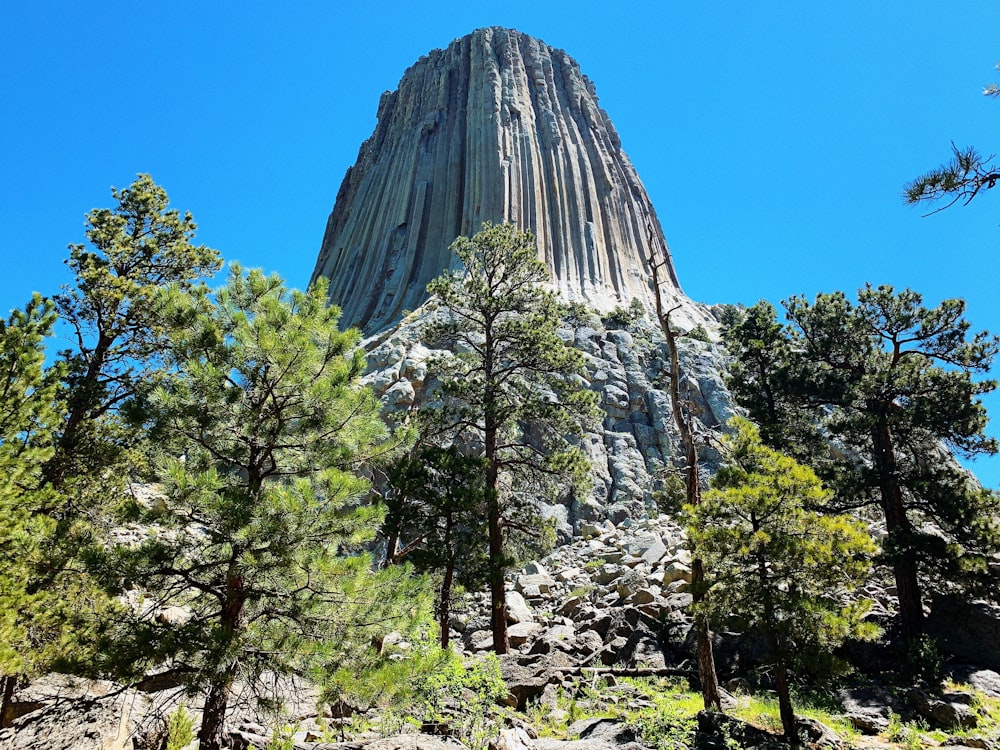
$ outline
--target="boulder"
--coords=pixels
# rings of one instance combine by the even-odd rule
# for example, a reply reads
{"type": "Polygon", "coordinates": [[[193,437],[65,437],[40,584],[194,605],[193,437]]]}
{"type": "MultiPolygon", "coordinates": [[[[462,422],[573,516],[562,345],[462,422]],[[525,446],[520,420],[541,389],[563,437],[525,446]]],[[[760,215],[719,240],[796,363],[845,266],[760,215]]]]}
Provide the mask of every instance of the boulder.
{"type": "Polygon", "coordinates": [[[522,595],[516,591],[506,592],[507,616],[508,623],[526,623],[534,621],[531,609],[522,595]]]}
{"type": "MultiPolygon", "coordinates": [[[[363,744],[364,750],[468,750],[465,746],[457,740],[444,736],[414,733],[388,737],[367,742],[363,744]]],[[[337,747],[331,744],[326,747],[337,747]]]]}
{"type": "Polygon", "coordinates": [[[786,747],[779,741],[779,737],[723,713],[703,710],[698,712],[694,746],[695,750],[727,750],[733,746],[731,739],[739,748],[763,748],[778,750],[786,747]]]}
{"type": "Polygon", "coordinates": [[[1000,698],[1000,674],[992,670],[978,669],[969,665],[952,667],[949,671],[949,676],[957,682],[966,683],[989,697],[1000,698]]]}
{"type": "Polygon", "coordinates": [[[661,580],[664,585],[668,585],[675,582],[680,581],[687,583],[691,583],[692,572],[690,566],[678,561],[672,561],[666,565],[663,571],[661,580]]]}
{"type": "Polygon", "coordinates": [[[938,696],[930,695],[920,690],[914,689],[909,691],[908,698],[918,714],[934,727],[946,729],[971,729],[976,727],[978,723],[978,717],[971,707],[971,696],[964,693],[945,692],[938,696]]]}
{"type": "Polygon", "coordinates": [[[516,590],[526,596],[537,596],[550,593],[556,582],[546,573],[544,574],[527,574],[518,576],[516,584],[516,590]]]}
{"type": "Polygon", "coordinates": [[[810,747],[819,748],[838,748],[841,744],[840,738],[832,729],[816,719],[805,717],[796,717],[796,725],[799,736],[806,739],[810,747]]]}
{"type": "Polygon", "coordinates": [[[571,645],[571,651],[585,658],[587,658],[600,651],[603,647],[603,641],[599,635],[593,630],[587,630],[578,633],[571,645]]]}
{"type": "Polygon", "coordinates": [[[510,704],[518,710],[523,710],[528,702],[540,697],[549,679],[547,669],[530,668],[519,663],[513,655],[507,654],[500,658],[501,672],[511,696],[510,704]]]}
{"type": "Polygon", "coordinates": [[[564,568],[558,571],[555,577],[559,582],[568,583],[581,577],[582,573],[581,569],[577,567],[567,567],[569,568],[564,568]]]}
{"type": "Polygon", "coordinates": [[[925,632],[935,638],[941,649],[972,664],[992,670],[1000,671],[1000,608],[983,602],[969,602],[957,595],[949,595],[935,598],[925,625],[925,632]]]}
{"type": "Polygon", "coordinates": [[[537,750],[536,746],[532,737],[521,727],[511,727],[500,730],[499,736],[489,743],[489,750],[537,750]]]}
{"type": "Polygon", "coordinates": [[[860,732],[870,735],[879,734],[889,726],[891,714],[902,712],[903,706],[888,690],[875,686],[848,688],[841,690],[838,696],[847,719],[860,732]]]}
{"type": "Polygon", "coordinates": [[[531,561],[524,566],[523,573],[529,575],[540,575],[548,577],[551,577],[549,572],[539,561],[531,561]]]}
{"type": "Polygon", "coordinates": [[[592,580],[601,585],[608,585],[623,575],[628,569],[620,565],[611,563],[606,563],[600,567],[594,575],[592,580]]]}
{"type": "Polygon", "coordinates": [[[667,551],[666,546],[657,538],[641,555],[642,560],[651,566],[660,561],[667,551]]]}
{"type": "Polygon", "coordinates": [[[508,627],[508,637],[510,645],[516,649],[528,642],[529,639],[542,631],[542,625],[532,622],[519,622],[508,627]]]}

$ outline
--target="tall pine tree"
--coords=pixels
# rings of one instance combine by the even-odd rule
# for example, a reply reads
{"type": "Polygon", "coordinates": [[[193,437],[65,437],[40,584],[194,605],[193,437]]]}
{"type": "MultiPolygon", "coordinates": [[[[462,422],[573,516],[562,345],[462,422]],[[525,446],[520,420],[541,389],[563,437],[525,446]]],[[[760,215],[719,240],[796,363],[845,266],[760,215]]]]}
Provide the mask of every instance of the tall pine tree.
{"type": "MultiPolygon", "coordinates": [[[[92,210],[86,215],[88,245],[71,245],[67,263],[74,275],[74,283],[54,298],[62,325],[67,326],[73,345],[59,354],[65,365],[67,401],[53,455],[46,464],[46,479],[57,488],[76,476],[94,484],[143,434],[122,417],[129,405],[135,410],[137,396],[149,391],[167,344],[166,319],[160,307],[163,288],[174,283],[186,288],[221,268],[219,253],[205,246],[192,244],[196,225],[191,215],[170,207],[167,193],[147,175],[141,173],[128,188],[111,188],[117,206],[92,210]]],[[[82,493],[83,486],[74,489],[75,496],[82,493]]]]}
{"type": "Polygon", "coordinates": [[[888,531],[883,552],[896,580],[902,637],[909,642],[922,631],[924,590],[980,583],[991,568],[984,561],[998,548],[992,524],[982,522],[992,514],[989,494],[984,494],[945,450],[945,446],[965,456],[997,452],[996,441],[985,435],[986,413],[978,397],[994,389],[997,383],[973,377],[987,371],[998,349],[998,339],[984,332],[970,335],[962,300],[947,300],[934,308],[923,307],[921,296],[913,291],[868,286],[859,291],[857,305],[840,293],[818,295],[813,304],[797,296],[785,302],[788,326],[777,326],[772,310],[759,303],[729,334],[728,341],[736,358],[731,385],[733,393],[778,449],[788,450],[817,468],[835,491],[840,508],[877,507],[888,531]],[[797,440],[805,425],[821,430],[828,440],[797,440]],[[848,450],[832,450],[830,440],[848,450]]]}
{"type": "Polygon", "coordinates": [[[9,706],[19,679],[45,668],[53,656],[50,639],[38,637],[50,612],[51,598],[46,590],[34,590],[34,572],[52,531],[52,522],[41,511],[51,503],[51,491],[41,484],[42,466],[53,455],[52,441],[58,417],[59,371],[44,369],[44,341],[51,333],[56,318],[52,304],[36,294],[23,310],[14,310],[6,320],[0,320],[0,518],[0,619],[0,727],[6,726],[10,718],[9,706]]]}
{"type": "Polygon", "coordinates": [[[875,627],[862,621],[871,603],[850,600],[867,576],[875,546],[863,525],[847,516],[820,514],[830,496],[810,469],[763,445],[756,427],[746,420],[736,419],[735,433],[722,440],[726,461],[698,506],[687,506],[690,522],[687,532],[697,554],[705,557],[711,588],[699,608],[718,623],[736,623],[738,627],[756,629],[766,637],[768,663],[773,667],[782,724],[788,742],[799,745],[790,691],[790,673],[797,668],[806,668],[827,657],[847,637],[874,637],[875,627]]]}
{"type": "Polygon", "coordinates": [[[584,367],[582,355],[558,336],[559,311],[555,295],[542,287],[549,275],[537,252],[533,235],[508,224],[486,225],[473,238],[458,238],[451,247],[463,267],[444,274],[427,286],[444,318],[426,329],[426,338],[454,353],[435,360],[432,373],[442,381],[442,398],[432,417],[444,435],[468,448],[477,447],[484,463],[492,631],[496,653],[507,653],[508,647],[504,573],[510,563],[505,543],[514,530],[530,531],[540,492],[587,484],[590,472],[584,453],[571,441],[596,414],[596,396],[579,383],[584,367]]]}
{"type": "Polygon", "coordinates": [[[402,566],[374,574],[367,556],[354,553],[373,536],[381,517],[375,506],[360,502],[370,484],[361,474],[365,466],[391,456],[399,446],[380,419],[378,400],[356,382],[365,366],[357,330],[339,331],[337,307],[327,307],[324,281],[307,292],[288,292],[279,278],[233,266],[227,284],[211,297],[203,293],[192,300],[177,289],[171,363],[175,372],[152,397],[163,445],[161,464],[162,497],[132,510],[155,531],[143,542],[96,555],[95,567],[110,586],[138,591],[145,597],[111,655],[142,668],[171,658],[189,687],[206,691],[199,739],[202,750],[217,750],[222,744],[224,719],[232,688],[238,683],[260,695],[269,688],[260,682],[265,673],[300,674],[313,670],[333,671],[392,628],[404,630],[423,598],[402,566]],[[165,623],[151,615],[168,605],[182,608],[183,615],[165,623]]]}

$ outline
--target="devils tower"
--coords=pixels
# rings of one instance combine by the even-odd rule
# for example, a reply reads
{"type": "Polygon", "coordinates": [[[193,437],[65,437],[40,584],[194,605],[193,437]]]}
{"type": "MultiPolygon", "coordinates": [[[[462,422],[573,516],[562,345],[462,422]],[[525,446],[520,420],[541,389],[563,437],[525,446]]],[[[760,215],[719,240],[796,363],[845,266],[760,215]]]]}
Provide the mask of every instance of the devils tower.
{"type": "MultiPolygon", "coordinates": [[[[513,29],[483,28],[423,57],[405,72],[396,91],[382,94],[375,131],[363,144],[338,193],[313,275],[330,279],[330,300],[343,308],[342,320],[366,331],[370,374],[365,378],[390,413],[418,405],[426,384],[428,350],[422,339],[427,283],[455,264],[449,248],[455,237],[474,235],[485,221],[508,221],[532,230],[555,287],[565,300],[582,303],[561,332],[587,358],[587,386],[598,394],[605,419],[583,442],[592,466],[593,490],[587,497],[567,497],[546,509],[564,540],[592,520],[637,518],[656,512],[655,492],[666,469],[677,464],[677,438],[669,398],[661,386],[668,353],[660,328],[649,315],[627,322],[622,314],[637,299],[647,311],[653,308],[652,275],[647,263],[651,241],[663,255],[667,247],[657,216],[607,114],[599,107],[594,86],[567,54],[513,29]]],[[[681,331],[703,326],[702,341],[685,336],[678,347],[684,373],[681,388],[697,426],[717,430],[733,413],[733,404],[721,378],[725,355],[707,339],[719,328],[711,309],[688,299],[682,292],[668,254],[661,287],[681,331]]],[[[711,448],[702,457],[711,465],[711,448]]]]}
{"type": "MultiPolygon", "coordinates": [[[[385,329],[426,300],[426,284],[451,265],[450,244],[457,236],[474,234],[484,221],[508,221],[534,231],[539,250],[562,297],[605,311],[636,298],[650,304],[649,241],[667,248],[657,216],[608,116],[599,105],[594,85],[567,54],[516,30],[483,28],[423,57],[405,72],[396,91],[382,94],[375,131],[361,146],[356,164],[348,170],[336,198],[313,275],[330,278],[330,300],[343,308],[343,320],[370,333],[385,329]]],[[[673,267],[669,267],[668,292],[683,300],[673,267]]]]}

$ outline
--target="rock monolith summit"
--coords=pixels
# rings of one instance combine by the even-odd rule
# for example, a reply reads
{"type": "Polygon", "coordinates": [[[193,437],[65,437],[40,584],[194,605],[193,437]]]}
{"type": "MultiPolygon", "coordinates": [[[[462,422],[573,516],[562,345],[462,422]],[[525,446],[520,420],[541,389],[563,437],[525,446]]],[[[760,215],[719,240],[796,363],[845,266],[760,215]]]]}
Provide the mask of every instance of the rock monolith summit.
{"type": "MultiPolygon", "coordinates": [[[[356,163],[348,170],[336,198],[313,275],[330,279],[330,300],[343,308],[343,321],[373,334],[391,326],[426,300],[426,285],[454,262],[448,248],[456,236],[474,234],[484,221],[510,221],[535,233],[539,250],[562,297],[605,312],[636,297],[652,308],[652,288],[647,262],[650,241],[667,248],[657,216],[608,116],[599,106],[594,86],[568,54],[518,31],[496,27],[481,29],[423,57],[405,72],[396,91],[382,94],[374,134],[362,144],[356,163]]],[[[668,292],[685,302],[672,266],[667,269],[668,292]]]]}

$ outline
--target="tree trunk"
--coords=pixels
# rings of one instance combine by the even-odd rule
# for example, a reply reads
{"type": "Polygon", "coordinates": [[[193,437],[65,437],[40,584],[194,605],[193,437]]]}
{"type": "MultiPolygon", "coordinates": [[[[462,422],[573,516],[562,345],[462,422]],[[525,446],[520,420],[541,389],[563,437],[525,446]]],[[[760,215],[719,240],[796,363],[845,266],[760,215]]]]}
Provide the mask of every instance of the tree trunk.
{"type": "Polygon", "coordinates": [[[0,729],[9,727],[13,722],[13,710],[12,708],[13,698],[18,680],[18,677],[14,675],[5,675],[0,678],[0,729]]]}
{"type": "Polygon", "coordinates": [[[449,644],[450,628],[450,602],[455,566],[455,555],[453,539],[453,530],[454,522],[450,512],[446,520],[445,542],[446,560],[444,573],[440,590],[439,611],[439,624],[441,632],[441,649],[447,649],[449,644]]]}
{"type": "MultiPolygon", "coordinates": [[[[234,659],[210,684],[203,708],[203,718],[198,737],[200,750],[221,750],[222,745],[225,716],[229,694],[236,671],[238,662],[234,659]]],[[[239,553],[235,551],[226,579],[226,597],[220,616],[221,638],[228,643],[234,640],[242,627],[241,617],[246,598],[243,580],[238,571],[235,560],[239,553]]]]}
{"type": "MultiPolygon", "coordinates": [[[[491,623],[494,651],[498,654],[509,653],[509,644],[507,630],[507,612],[504,582],[503,549],[502,527],[496,489],[488,488],[489,562],[489,580],[491,599],[491,623]]],[[[496,472],[488,470],[488,475],[496,472]]]]}
{"type": "Polygon", "coordinates": [[[922,595],[918,579],[917,561],[912,545],[912,528],[906,513],[905,501],[897,477],[897,465],[891,433],[884,423],[873,428],[872,432],[874,465],[879,477],[880,499],[886,522],[887,539],[891,548],[891,558],[897,593],[901,634],[907,645],[923,632],[923,618],[922,595]]]}
{"type": "Polygon", "coordinates": [[[225,715],[227,710],[228,698],[232,682],[234,668],[229,668],[223,678],[211,684],[203,706],[203,717],[198,737],[199,743],[199,750],[221,750],[223,741],[225,715]]]}
{"type": "Polygon", "coordinates": [[[55,450],[53,454],[43,467],[43,476],[52,486],[58,489],[64,484],[71,458],[79,450],[76,445],[78,432],[96,401],[96,392],[102,369],[105,365],[113,340],[101,333],[89,360],[86,373],[75,386],[74,392],[70,394],[69,412],[61,434],[56,441],[55,450]]]}
{"type": "Polygon", "coordinates": [[[789,688],[787,670],[782,659],[779,657],[776,667],[775,674],[776,691],[778,696],[780,718],[786,741],[793,747],[798,747],[800,743],[789,688]]]}
{"type": "MultiPolygon", "coordinates": [[[[709,619],[704,613],[699,612],[695,615],[694,622],[697,641],[696,650],[699,679],[705,708],[709,710],[713,707],[721,712],[721,697],[714,660],[714,654],[709,619]]],[[[704,600],[705,595],[704,574],[704,566],[700,557],[692,561],[692,601],[696,604],[704,600]]]]}
{"type": "Polygon", "coordinates": [[[507,629],[507,612],[504,582],[503,527],[499,493],[498,425],[494,400],[496,384],[493,379],[495,345],[491,326],[486,326],[483,364],[484,376],[484,456],[487,468],[485,489],[487,504],[489,547],[489,583],[491,599],[491,623],[494,651],[498,654],[506,654],[510,650],[507,629]]]}
{"type": "MultiPolygon", "coordinates": [[[[657,267],[654,262],[654,284],[656,292],[657,316],[670,350],[670,362],[669,385],[673,418],[681,437],[686,463],[684,470],[687,503],[692,506],[698,506],[701,502],[699,465],[696,444],[689,421],[685,415],[679,390],[680,370],[676,336],[670,324],[670,316],[673,310],[664,311],[659,287],[657,267]]],[[[705,708],[721,710],[721,696],[715,667],[710,625],[705,615],[699,613],[695,618],[699,677],[705,708]]],[[[703,561],[696,555],[692,563],[692,596],[695,604],[703,601],[705,594],[705,574],[703,561]]]]}
{"type": "Polygon", "coordinates": [[[442,649],[447,649],[449,645],[450,627],[450,601],[454,569],[454,565],[450,563],[446,566],[440,592],[439,617],[439,624],[441,631],[441,645],[442,649]]]}
{"type": "Polygon", "coordinates": [[[399,542],[399,534],[397,529],[393,528],[387,535],[386,546],[386,566],[395,565],[397,562],[396,556],[399,542]]]}

